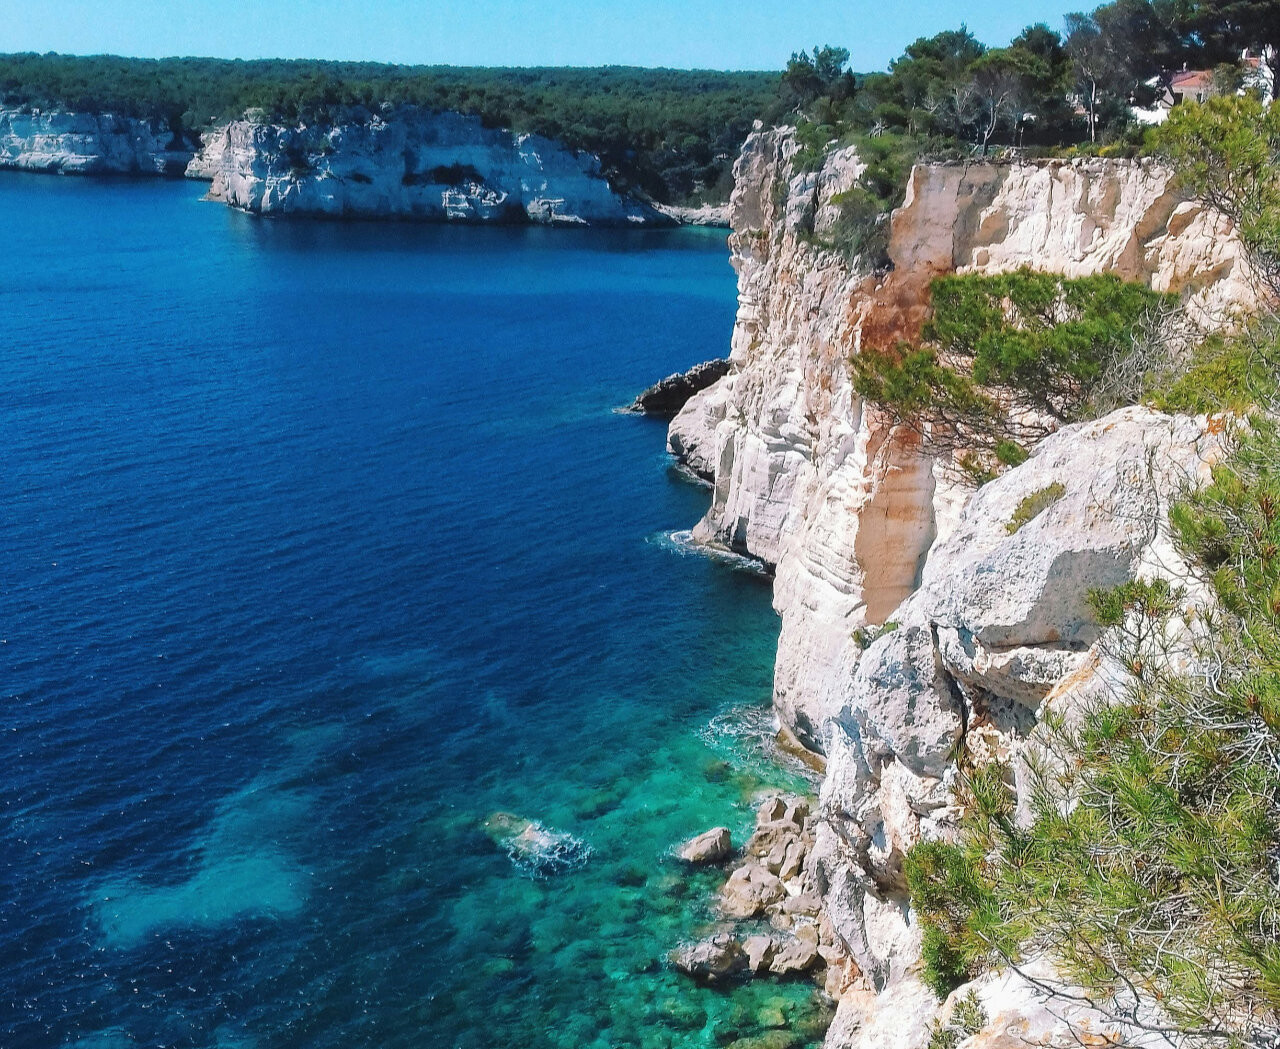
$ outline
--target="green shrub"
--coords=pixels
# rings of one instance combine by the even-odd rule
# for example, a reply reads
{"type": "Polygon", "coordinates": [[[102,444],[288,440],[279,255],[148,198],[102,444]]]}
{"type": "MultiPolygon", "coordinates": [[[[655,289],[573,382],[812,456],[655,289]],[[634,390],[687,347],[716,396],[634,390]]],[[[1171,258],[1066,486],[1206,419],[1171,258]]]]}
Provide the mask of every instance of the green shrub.
{"type": "Polygon", "coordinates": [[[992,934],[1002,928],[998,900],[980,854],[971,847],[945,842],[920,842],[907,853],[905,871],[912,902],[922,925],[923,980],[940,998],[985,970],[994,957],[992,934]]]}
{"type": "Polygon", "coordinates": [[[1065,486],[1058,482],[1054,482],[1027,495],[1017,505],[1011,519],[1006,525],[1007,534],[1013,535],[1042,512],[1060,500],[1066,493],[1065,486]]]}
{"type": "Polygon", "coordinates": [[[1023,269],[1011,274],[946,276],[932,282],[932,315],[919,346],[900,345],[889,351],[866,349],[851,360],[856,391],[899,421],[916,429],[939,451],[962,449],[1011,464],[1025,457],[1025,448],[1061,424],[1090,416],[1092,392],[1115,364],[1127,356],[1158,314],[1173,307],[1174,299],[1110,275],[1073,279],[1023,269]]]}
{"type": "Polygon", "coordinates": [[[972,991],[954,1003],[952,1014],[946,1024],[936,1018],[931,1025],[928,1049],[954,1049],[967,1038],[981,1031],[990,1021],[976,993],[972,991]]]}
{"type": "Polygon", "coordinates": [[[1280,295],[1280,166],[1275,162],[1280,153],[1280,103],[1265,104],[1251,93],[1243,95],[1228,94],[1210,99],[1205,104],[1174,107],[1167,122],[1153,134],[1154,148],[1177,166],[1180,182],[1189,192],[1230,218],[1259,275],[1275,295],[1280,295]]]}

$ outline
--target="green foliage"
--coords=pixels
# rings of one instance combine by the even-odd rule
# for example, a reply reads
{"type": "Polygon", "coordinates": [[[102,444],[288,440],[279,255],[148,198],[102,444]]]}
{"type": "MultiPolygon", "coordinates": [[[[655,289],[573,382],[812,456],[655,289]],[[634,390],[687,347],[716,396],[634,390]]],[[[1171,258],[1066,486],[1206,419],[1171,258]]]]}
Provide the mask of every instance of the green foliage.
{"type": "Polygon", "coordinates": [[[936,446],[979,450],[1012,463],[1022,446],[1041,437],[1057,424],[1087,417],[1091,392],[1110,367],[1127,353],[1154,316],[1174,302],[1168,297],[1109,275],[1073,279],[1026,270],[995,276],[976,274],[938,278],[931,286],[933,312],[920,347],[901,346],[890,352],[863,351],[852,359],[854,385],[860,394],[917,430],[936,446]]]}
{"type": "Polygon", "coordinates": [[[995,458],[1000,464],[1011,467],[1017,466],[1029,459],[1029,452],[1021,445],[1014,441],[1005,439],[999,442],[994,449],[995,458]]]}
{"type": "Polygon", "coordinates": [[[1190,611],[1186,592],[1165,580],[1134,581],[1089,595],[1109,656],[1130,672],[1126,685],[1075,712],[1071,722],[1049,714],[1039,733],[1041,759],[1029,754],[1028,825],[1012,819],[1012,796],[999,765],[967,770],[963,789],[966,813],[958,843],[918,845],[908,857],[908,883],[925,928],[930,985],[942,992],[976,973],[993,955],[1017,958],[1020,944],[1051,955],[1066,975],[1099,1000],[1129,994],[1136,980],[1182,1030],[1240,1036],[1280,1031],[1280,890],[1273,864],[1280,851],[1280,562],[1280,427],[1272,418],[1256,417],[1206,487],[1178,502],[1170,518],[1185,551],[1212,585],[1220,612],[1190,611]]]}
{"type": "Polygon", "coordinates": [[[1184,595],[1180,589],[1173,588],[1168,580],[1162,578],[1149,581],[1133,580],[1114,587],[1089,590],[1088,601],[1098,624],[1105,628],[1122,628],[1135,616],[1142,621],[1167,619],[1177,611],[1184,595]]]}
{"type": "Polygon", "coordinates": [[[864,264],[875,270],[886,270],[890,264],[887,252],[890,212],[902,203],[909,174],[917,156],[917,144],[905,136],[885,135],[877,138],[856,135],[853,140],[865,169],[852,189],[833,197],[831,202],[840,210],[837,219],[816,242],[841,253],[851,265],[864,264]]]}
{"type": "Polygon", "coordinates": [[[1280,295],[1280,166],[1275,162],[1280,153],[1280,103],[1265,105],[1251,94],[1212,98],[1202,105],[1177,106],[1155,136],[1155,147],[1176,165],[1180,180],[1190,193],[1207,202],[1232,220],[1257,270],[1274,294],[1280,295]]]}
{"type": "Polygon", "coordinates": [[[1193,414],[1224,412],[1243,415],[1265,399],[1274,383],[1274,377],[1280,369],[1280,342],[1274,324],[1266,321],[1256,321],[1242,332],[1229,335],[1214,333],[1199,343],[1183,366],[1170,375],[1149,375],[1143,398],[1161,411],[1193,414]]]}
{"type": "Polygon", "coordinates": [[[979,848],[931,840],[917,845],[906,856],[905,871],[912,902],[922,924],[923,980],[940,997],[983,972],[997,956],[992,946],[1004,935],[1000,904],[979,848]]]}
{"type": "Polygon", "coordinates": [[[1058,482],[1054,482],[1027,495],[1019,502],[1010,520],[1006,525],[1007,534],[1014,534],[1036,517],[1062,498],[1066,492],[1065,486],[1058,482]]]}
{"type": "Polygon", "coordinates": [[[931,1025],[930,1038],[927,1049],[955,1049],[964,1040],[982,1030],[990,1021],[975,991],[971,991],[955,1002],[950,1019],[945,1023],[936,1018],[931,1025]]]}
{"type": "Polygon", "coordinates": [[[856,628],[853,633],[852,638],[859,648],[864,650],[881,637],[893,632],[898,629],[899,625],[896,621],[888,621],[879,626],[865,627],[856,628]]]}
{"type": "Polygon", "coordinates": [[[661,201],[727,197],[733,159],[755,119],[768,116],[778,104],[778,74],[666,70],[608,67],[595,69],[531,68],[495,69],[346,62],[265,60],[235,61],[195,58],[148,60],[103,56],[13,54],[0,56],[0,100],[9,105],[116,113],[167,122],[171,130],[199,130],[257,107],[269,118],[302,123],[324,122],[355,106],[374,110],[383,103],[406,104],[478,115],[487,125],[543,134],[600,155],[606,171],[622,188],[637,189],[661,201]]]}

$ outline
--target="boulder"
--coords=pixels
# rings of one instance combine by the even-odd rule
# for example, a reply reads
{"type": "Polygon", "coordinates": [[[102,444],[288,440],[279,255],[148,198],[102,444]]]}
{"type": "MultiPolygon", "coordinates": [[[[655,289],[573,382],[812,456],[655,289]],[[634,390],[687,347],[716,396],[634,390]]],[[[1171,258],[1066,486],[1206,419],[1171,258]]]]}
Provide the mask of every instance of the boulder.
{"type": "Polygon", "coordinates": [[[776,944],[772,937],[762,934],[758,934],[747,938],[743,943],[743,947],[748,959],[748,966],[751,972],[757,973],[767,968],[772,960],[776,951],[776,944]]]}
{"type": "Polygon", "coordinates": [[[678,853],[682,860],[695,865],[714,864],[722,862],[732,855],[731,833],[727,827],[716,827],[697,836],[682,845],[678,853]]]}
{"type": "Polygon", "coordinates": [[[641,414],[670,419],[676,415],[694,395],[710,386],[728,373],[730,364],[726,357],[699,363],[685,372],[670,375],[641,392],[627,410],[641,414]]]}
{"type": "Polygon", "coordinates": [[[784,976],[808,971],[821,964],[822,960],[819,950],[819,935],[816,926],[806,924],[797,926],[792,937],[778,946],[769,965],[769,971],[776,975],[784,976]]]}
{"type": "Polygon", "coordinates": [[[744,952],[742,944],[730,933],[719,933],[709,938],[690,945],[682,946],[672,953],[671,962],[679,970],[699,980],[711,983],[722,981],[744,972],[748,967],[748,955],[744,952]]]}
{"type": "Polygon", "coordinates": [[[745,919],[756,917],[763,913],[766,907],[783,899],[787,893],[780,880],[766,869],[755,865],[747,864],[734,871],[721,891],[720,906],[722,913],[731,918],[745,919]]]}

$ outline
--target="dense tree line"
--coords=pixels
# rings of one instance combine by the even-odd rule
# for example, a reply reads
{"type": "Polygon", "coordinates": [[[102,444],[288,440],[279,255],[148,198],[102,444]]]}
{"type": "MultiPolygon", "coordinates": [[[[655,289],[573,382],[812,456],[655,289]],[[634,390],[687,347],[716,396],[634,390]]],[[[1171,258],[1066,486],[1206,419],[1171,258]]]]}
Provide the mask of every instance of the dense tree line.
{"type": "Polygon", "coordinates": [[[1043,24],[1029,26],[1006,47],[990,48],[963,27],[916,40],[884,73],[854,76],[847,71],[848,51],[828,46],[794,54],[782,78],[782,93],[798,116],[803,140],[809,147],[852,134],[900,134],[941,152],[957,144],[987,153],[993,145],[1051,147],[1117,142],[1132,131],[1132,106],[1149,106],[1183,67],[1214,69],[1218,86],[1232,92],[1243,82],[1242,50],[1272,48],[1273,74],[1280,73],[1280,0],[1114,0],[1092,11],[1067,14],[1061,33],[1043,24]]]}
{"type": "Polygon", "coordinates": [[[697,196],[726,197],[730,182],[732,162],[753,121],[777,106],[777,73],[660,70],[614,67],[586,69],[422,67],[369,63],[270,60],[236,61],[196,58],[145,60],[108,56],[0,55],[0,100],[9,105],[68,108],[165,120],[175,131],[202,129],[256,108],[272,119],[309,122],[331,119],[347,107],[405,103],[476,114],[488,125],[541,133],[599,154],[614,181],[663,201],[681,201],[697,196]]]}

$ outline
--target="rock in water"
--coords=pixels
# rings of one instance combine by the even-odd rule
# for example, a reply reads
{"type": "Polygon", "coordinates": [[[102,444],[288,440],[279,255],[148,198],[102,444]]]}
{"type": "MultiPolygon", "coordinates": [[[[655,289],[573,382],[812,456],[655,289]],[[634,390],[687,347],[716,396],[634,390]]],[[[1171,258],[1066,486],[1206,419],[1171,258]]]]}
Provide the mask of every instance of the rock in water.
{"type": "Polygon", "coordinates": [[[726,358],[699,363],[684,373],[672,374],[642,392],[629,407],[629,411],[663,418],[673,418],[694,395],[710,386],[728,373],[730,361],[726,358]]]}
{"type": "Polygon", "coordinates": [[[697,836],[684,844],[679,851],[680,858],[692,864],[712,864],[722,862],[732,854],[731,833],[727,827],[716,827],[697,836]]]}
{"type": "Polygon", "coordinates": [[[679,948],[671,956],[671,962],[679,970],[697,979],[712,983],[734,976],[746,970],[749,962],[741,944],[729,933],[721,933],[699,942],[679,948]]]}
{"type": "Polygon", "coordinates": [[[781,881],[764,867],[745,865],[734,871],[721,891],[720,906],[721,912],[728,917],[739,919],[753,918],[763,913],[768,905],[782,900],[786,893],[781,881]]]}
{"type": "Polygon", "coordinates": [[[500,847],[504,849],[517,868],[535,877],[561,873],[581,867],[590,857],[592,850],[585,842],[566,833],[548,828],[538,822],[508,812],[495,812],[484,821],[485,833],[500,847]]]}

